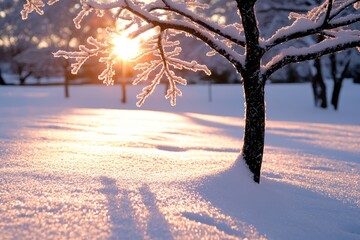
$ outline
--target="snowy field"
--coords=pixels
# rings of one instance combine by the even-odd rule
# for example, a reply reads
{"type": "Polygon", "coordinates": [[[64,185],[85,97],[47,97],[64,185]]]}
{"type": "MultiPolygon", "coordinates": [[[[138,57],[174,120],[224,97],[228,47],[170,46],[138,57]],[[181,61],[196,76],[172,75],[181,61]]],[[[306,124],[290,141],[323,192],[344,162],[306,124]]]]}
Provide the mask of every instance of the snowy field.
{"type": "Polygon", "coordinates": [[[242,143],[243,123],[243,97],[240,85],[220,85],[212,87],[212,102],[208,101],[208,86],[188,86],[183,88],[184,96],[178,99],[178,106],[172,107],[163,97],[164,89],[161,85],[140,110],[135,107],[135,95],[140,92],[140,87],[128,87],[128,104],[120,104],[120,86],[74,86],[70,88],[71,99],[63,99],[63,87],[0,87],[0,239],[250,239],[360,239],[360,86],[347,81],[341,94],[339,111],[314,109],[310,84],[267,85],[267,134],[261,184],[257,185],[251,182],[241,166],[233,164],[237,158],[242,143]]]}

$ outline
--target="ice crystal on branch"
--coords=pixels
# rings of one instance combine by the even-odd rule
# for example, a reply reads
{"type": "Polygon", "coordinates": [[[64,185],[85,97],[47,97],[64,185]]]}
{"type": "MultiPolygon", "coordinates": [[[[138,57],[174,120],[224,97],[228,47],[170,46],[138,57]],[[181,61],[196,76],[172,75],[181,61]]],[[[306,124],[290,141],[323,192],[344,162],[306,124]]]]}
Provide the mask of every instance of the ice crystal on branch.
{"type": "Polygon", "coordinates": [[[109,85],[113,85],[114,82],[113,77],[115,75],[115,71],[113,70],[113,66],[115,63],[116,62],[114,58],[110,57],[103,57],[98,61],[103,62],[107,63],[106,64],[106,67],[100,75],[98,76],[99,80],[102,80],[104,84],[109,85]]]}
{"type": "Polygon", "coordinates": [[[80,45],[79,48],[80,51],[71,52],[65,51],[60,50],[53,54],[56,57],[63,57],[67,59],[74,59],[76,62],[71,64],[71,73],[73,74],[77,74],[77,73],[81,67],[89,58],[93,56],[97,56],[100,53],[106,53],[107,51],[107,45],[106,43],[102,43],[98,41],[92,37],[89,37],[87,40],[88,44],[93,48],[89,48],[84,45],[80,45]]]}
{"type": "Polygon", "coordinates": [[[57,2],[61,0],[50,0],[46,3],[48,3],[48,5],[52,5],[57,2]]]}
{"type": "Polygon", "coordinates": [[[324,3],[317,7],[316,7],[309,11],[305,14],[301,14],[295,13],[293,12],[289,14],[289,19],[298,19],[303,18],[308,19],[314,22],[315,22],[320,19],[321,16],[325,13],[328,6],[328,1],[325,1],[324,3]]]}
{"type": "MultiPolygon", "coordinates": [[[[26,0],[26,2],[23,7],[23,11],[22,9],[21,14],[23,20],[27,19],[29,14],[34,11],[43,16],[44,12],[41,8],[43,8],[45,5],[43,1],[41,0],[26,0]]],[[[51,5],[59,1],[60,0],[50,0],[46,3],[49,5],[51,5]]]]}
{"type": "Polygon", "coordinates": [[[82,7],[82,9],[78,14],[73,20],[74,23],[76,28],[79,29],[81,28],[81,25],[80,24],[84,17],[88,15],[89,15],[89,14],[93,9],[88,6],[87,4],[83,4],[82,7]]]}
{"type": "Polygon", "coordinates": [[[44,2],[41,0],[27,0],[27,2],[28,3],[24,4],[23,10],[21,12],[22,19],[24,20],[28,18],[28,14],[29,14],[34,11],[36,11],[38,14],[43,15],[44,12],[43,11],[41,8],[45,6],[44,2]]]}
{"type": "Polygon", "coordinates": [[[173,31],[163,31],[146,44],[146,47],[143,51],[143,55],[151,54],[156,58],[149,63],[142,63],[137,65],[134,69],[142,71],[132,83],[135,85],[142,81],[148,81],[152,72],[158,72],[155,77],[151,82],[151,84],[145,87],[141,93],[137,95],[138,101],[136,106],[141,106],[149,95],[150,96],[156,87],[165,76],[169,83],[169,88],[165,97],[166,99],[170,98],[172,107],[176,104],[176,96],[181,96],[182,94],[181,90],[177,86],[177,84],[186,85],[186,79],[176,75],[174,69],[180,70],[185,69],[193,71],[202,71],[209,75],[211,74],[210,70],[204,65],[199,64],[195,61],[187,61],[177,58],[181,52],[181,48],[178,46],[181,42],[170,40],[170,36],[176,35],[177,33],[173,31]]]}
{"type": "Polygon", "coordinates": [[[178,1],[178,2],[186,4],[189,7],[198,8],[202,9],[206,9],[210,7],[209,6],[208,4],[201,3],[200,4],[198,0],[186,0],[182,1],[178,1]]]}

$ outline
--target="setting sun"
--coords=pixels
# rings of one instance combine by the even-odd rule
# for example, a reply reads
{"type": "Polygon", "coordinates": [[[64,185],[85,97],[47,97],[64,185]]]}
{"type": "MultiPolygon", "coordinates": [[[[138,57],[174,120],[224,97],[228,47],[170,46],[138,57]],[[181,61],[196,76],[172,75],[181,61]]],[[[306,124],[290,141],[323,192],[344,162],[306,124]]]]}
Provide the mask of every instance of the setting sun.
{"type": "Polygon", "coordinates": [[[114,48],[113,51],[118,57],[124,60],[127,60],[135,57],[139,52],[140,47],[138,41],[134,39],[130,39],[126,37],[118,35],[113,38],[112,43],[114,44],[114,48]]]}

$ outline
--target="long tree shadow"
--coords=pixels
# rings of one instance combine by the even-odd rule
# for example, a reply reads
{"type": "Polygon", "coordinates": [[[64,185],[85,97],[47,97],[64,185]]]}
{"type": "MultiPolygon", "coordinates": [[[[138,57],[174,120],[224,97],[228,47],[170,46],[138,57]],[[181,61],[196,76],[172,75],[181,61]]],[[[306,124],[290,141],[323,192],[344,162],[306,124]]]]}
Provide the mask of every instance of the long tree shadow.
{"type": "Polygon", "coordinates": [[[204,126],[215,128],[220,132],[232,137],[239,138],[242,136],[244,127],[243,125],[243,121],[241,118],[231,117],[225,117],[227,116],[222,117],[216,116],[214,117],[219,117],[215,120],[207,119],[204,117],[200,117],[195,114],[189,113],[183,113],[179,115],[181,115],[187,118],[192,122],[199,125],[204,126]],[[218,120],[222,118],[224,119],[223,123],[218,120]],[[234,121],[235,122],[230,122],[229,119],[233,119],[234,121]]]}
{"type": "Polygon", "coordinates": [[[184,212],[183,211],[182,216],[192,221],[214,227],[220,231],[224,232],[228,235],[235,237],[237,237],[241,236],[242,238],[246,238],[246,236],[244,236],[244,233],[237,229],[232,228],[232,226],[227,224],[227,223],[217,221],[217,220],[209,216],[202,214],[195,213],[191,212],[184,212]]]}
{"type": "Polygon", "coordinates": [[[241,220],[256,227],[260,234],[265,234],[272,239],[358,239],[360,236],[360,222],[358,218],[360,211],[357,207],[345,204],[337,200],[313,192],[309,190],[263,178],[260,185],[251,182],[249,177],[242,170],[235,166],[220,174],[209,178],[203,185],[198,188],[198,192],[202,197],[224,213],[236,219],[241,220]]]}
{"type": "Polygon", "coordinates": [[[151,240],[152,239],[173,239],[171,232],[170,232],[168,223],[164,216],[159,209],[159,208],[156,203],[157,201],[155,196],[150,190],[149,185],[145,184],[140,188],[140,192],[142,196],[144,204],[147,206],[149,213],[147,228],[147,233],[151,240]]]}
{"type": "MultiPolygon", "coordinates": [[[[286,147],[290,149],[301,151],[303,153],[311,154],[315,154],[321,156],[326,156],[330,159],[336,158],[336,160],[348,163],[358,163],[358,151],[352,151],[344,149],[331,149],[328,145],[323,146],[319,144],[312,143],[317,140],[309,136],[307,140],[305,137],[299,138],[301,137],[295,137],[277,134],[270,131],[268,131],[266,137],[268,146],[279,147],[284,147],[284,142],[286,142],[286,147]],[[340,156],[342,157],[335,157],[340,156]]],[[[298,132],[304,132],[304,129],[299,129],[298,132]]],[[[342,143],[346,141],[346,139],[344,139],[342,143]]],[[[318,133],[319,135],[322,133],[318,133]]]]}
{"type": "Polygon", "coordinates": [[[100,190],[106,197],[108,203],[110,220],[111,222],[111,239],[172,239],[172,235],[169,229],[168,223],[159,209],[156,202],[157,202],[156,198],[150,190],[149,186],[144,184],[138,191],[130,191],[126,189],[119,189],[116,184],[116,180],[108,177],[103,176],[99,178],[104,187],[100,190]],[[130,197],[131,193],[133,195],[139,194],[140,195],[138,199],[142,199],[142,204],[144,204],[148,212],[148,216],[145,225],[141,224],[137,216],[135,208],[140,206],[133,206],[139,204],[130,197]]]}
{"type": "Polygon", "coordinates": [[[134,217],[135,216],[133,208],[131,207],[131,203],[128,197],[129,191],[125,189],[119,189],[116,185],[116,180],[111,178],[105,177],[104,176],[99,178],[104,187],[100,190],[106,197],[108,203],[110,220],[111,222],[111,232],[112,234],[110,239],[143,239],[143,237],[140,233],[142,232],[138,228],[134,217]]]}
{"type": "MultiPolygon", "coordinates": [[[[343,157],[336,159],[338,160],[350,163],[358,163],[358,153],[357,149],[351,150],[339,148],[334,149],[332,146],[326,145],[314,144],[317,140],[314,135],[320,136],[325,133],[330,129],[333,130],[332,126],[336,127],[336,124],[328,124],[325,126],[318,124],[318,128],[309,128],[307,122],[277,121],[273,122],[284,124],[279,127],[273,126],[271,122],[268,125],[266,131],[266,146],[283,147],[285,142],[287,143],[286,147],[299,150],[306,153],[312,154],[314,153],[324,155],[324,153],[331,158],[340,154],[343,157]],[[295,129],[291,128],[294,124],[298,124],[300,126],[295,129]],[[300,136],[290,136],[295,133],[300,134],[300,136]],[[290,127],[285,127],[290,123],[290,127]]],[[[182,116],[186,117],[193,122],[200,125],[215,128],[224,135],[240,139],[243,133],[243,121],[232,117],[224,117],[224,122],[220,122],[221,118],[211,119],[206,119],[205,114],[204,116],[190,113],[183,113],[182,116]],[[228,121],[233,118],[234,122],[228,121]]],[[[339,131],[339,134],[335,134],[338,139],[340,135],[340,132],[343,137],[340,143],[344,144],[344,142],[349,141],[345,133],[339,131]]],[[[226,149],[232,152],[239,152],[238,147],[233,149],[226,149]]],[[[354,135],[358,134],[358,131],[355,131],[350,134],[354,135]]],[[[326,137],[332,137],[332,135],[326,137]]],[[[339,142],[339,139],[335,140],[339,142]]]]}

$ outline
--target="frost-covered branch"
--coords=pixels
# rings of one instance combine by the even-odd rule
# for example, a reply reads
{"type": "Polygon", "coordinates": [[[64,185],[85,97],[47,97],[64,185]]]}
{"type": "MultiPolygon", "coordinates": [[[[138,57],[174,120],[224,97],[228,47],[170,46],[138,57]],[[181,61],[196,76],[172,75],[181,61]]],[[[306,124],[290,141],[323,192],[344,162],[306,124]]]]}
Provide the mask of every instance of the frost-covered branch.
{"type": "MultiPolygon", "coordinates": [[[[259,13],[267,13],[270,11],[282,11],[289,12],[294,11],[294,6],[289,6],[287,5],[274,3],[270,5],[266,4],[263,4],[266,6],[261,6],[261,8],[258,8],[257,11],[259,13]]],[[[305,13],[303,12],[307,12],[311,9],[309,7],[297,6],[295,6],[296,8],[296,12],[300,12],[305,13]]]]}
{"type": "Polygon", "coordinates": [[[213,33],[215,33],[224,38],[231,41],[240,46],[244,47],[246,43],[244,38],[240,36],[239,32],[240,34],[239,28],[234,31],[235,30],[230,28],[226,28],[208,20],[193,12],[184,7],[184,3],[176,3],[176,4],[171,1],[165,0],[163,0],[164,3],[166,7],[165,9],[176,13],[180,16],[184,17],[191,21],[192,22],[197,24],[209,31],[213,33]]]}
{"type": "Polygon", "coordinates": [[[328,0],[327,2],[327,6],[325,15],[323,19],[323,25],[327,26],[325,25],[329,24],[330,19],[330,15],[333,5],[333,1],[335,0],[328,0]]]}
{"type": "Polygon", "coordinates": [[[305,61],[315,59],[327,54],[338,52],[349,48],[360,47],[360,31],[352,31],[353,34],[349,34],[349,31],[343,31],[336,34],[332,33],[332,38],[328,38],[312,46],[308,47],[298,48],[290,47],[285,49],[277,55],[268,63],[264,66],[262,68],[264,79],[268,78],[269,76],[277,70],[290,63],[305,61]]]}
{"type": "Polygon", "coordinates": [[[111,56],[100,58],[99,62],[104,62],[106,63],[106,67],[103,71],[98,77],[98,79],[103,81],[104,84],[109,85],[113,85],[114,83],[113,76],[115,75],[115,71],[113,70],[113,66],[116,62],[114,57],[110,55],[111,56]]]}
{"type": "Polygon", "coordinates": [[[163,29],[171,29],[181,31],[185,33],[193,36],[201,40],[208,45],[218,53],[224,57],[229,61],[235,65],[239,65],[243,64],[243,56],[235,51],[230,47],[220,40],[216,38],[216,34],[212,32],[205,29],[202,29],[191,22],[182,20],[172,20],[162,19],[151,14],[143,9],[139,6],[128,0],[124,0],[126,5],[126,9],[135,15],[139,17],[145,21],[155,26],[158,26],[163,29]]]}
{"type": "Polygon", "coordinates": [[[195,61],[188,62],[178,58],[182,48],[178,47],[179,41],[170,41],[171,32],[168,30],[164,30],[155,38],[148,42],[143,54],[151,54],[157,58],[148,63],[141,63],[136,65],[135,69],[143,71],[136,77],[133,83],[135,85],[143,81],[148,81],[152,72],[158,72],[150,84],[143,89],[142,93],[138,94],[137,97],[139,100],[137,103],[138,107],[142,105],[148,96],[152,93],[163,78],[166,77],[169,83],[169,88],[165,97],[171,99],[171,105],[176,105],[176,96],[181,96],[182,94],[181,90],[177,86],[177,84],[186,85],[186,79],[176,75],[176,73],[170,68],[177,69],[187,69],[193,71],[202,71],[209,75],[210,75],[210,70],[204,65],[199,64],[195,61]],[[174,50],[168,50],[169,48],[174,50]]]}
{"type": "MultiPolygon", "coordinates": [[[[43,8],[45,5],[43,1],[41,0],[26,0],[26,2],[23,7],[23,11],[22,9],[21,14],[23,20],[27,19],[29,14],[34,11],[40,15],[44,15],[44,11],[40,8],[43,8]]],[[[61,0],[48,0],[47,3],[48,5],[52,5],[61,0]]]]}
{"type": "Polygon", "coordinates": [[[331,20],[333,19],[349,8],[351,6],[353,6],[357,11],[358,9],[358,8],[360,0],[347,0],[343,1],[336,1],[334,4],[336,5],[336,9],[332,12],[329,18],[331,20]]]}
{"type": "Polygon", "coordinates": [[[306,37],[312,35],[317,34],[321,34],[325,31],[347,26],[360,20],[360,14],[351,14],[345,17],[335,18],[337,16],[348,7],[359,1],[346,1],[345,5],[333,4],[333,0],[328,0],[319,6],[314,8],[305,14],[298,14],[292,13],[288,16],[291,18],[295,18],[295,21],[289,26],[284,27],[279,29],[272,37],[265,41],[264,45],[267,51],[276,46],[289,41],[306,37]]]}
{"type": "Polygon", "coordinates": [[[28,14],[29,14],[34,11],[40,15],[43,15],[44,13],[42,9],[41,8],[45,6],[44,2],[41,0],[26,0],[26,4],[24,4],[23,9],[21,12],[22,19],[24,20],[28,18],[28,14]]]}
{"type": "Polygon", "coordinates": [[[66,59],[73,59],[76,61],[75,62],[71,64],[71,73],[73,74],[77,74],[77,73],[83,64],[91,57],[96,56],[100,53],[105,53],[107,50],[107,44],[102,43],[98,41],[92,37],[89,37],[87,40],[88,44],[92,47],[89,48],[84,45],[80,45],[79,47],[79,51],[71,52],[60,50],[53,54],[56,57],[62,57],[66,59]]]}

